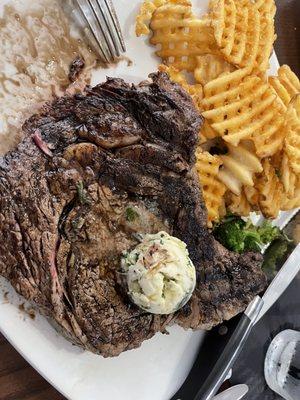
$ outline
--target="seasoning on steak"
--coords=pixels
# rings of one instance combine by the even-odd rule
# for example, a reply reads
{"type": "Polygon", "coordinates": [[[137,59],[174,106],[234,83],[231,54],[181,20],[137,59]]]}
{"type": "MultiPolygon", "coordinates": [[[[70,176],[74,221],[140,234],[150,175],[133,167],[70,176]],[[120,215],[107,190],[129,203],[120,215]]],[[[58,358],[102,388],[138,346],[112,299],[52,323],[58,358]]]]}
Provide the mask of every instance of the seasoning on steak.
{"type": "Polygon", "coordinates": [[[136,347],[159,331],[164,332],[168,325],[178,323],[184,328],[208,329],[244,310],[247,305],[265,286],[265,277],[261,270],[261,256],[253,253],[235,254],[222,247],[206,229],[206,211],[193,167],[195,146],[202,121],[194,107],[191,98],[176,84],[172,83],[164,73],[151,75],[152,82],[144,82],[135,88],[118,79],[110,79],[83,94],[61,98],[46,106],[41,113],[30,118],[24,125],[26,137],[17,149],[0,160],[0,271],[24,297],[36,303],[40,308],[71,341],[102,356],[115,356],[126,350],[136,347]],[[122,252],[137,245],[139,233],[156,233],[162,229],[186,242],[191,258],[197,269],[197,287],[190,302],[175,315],[163,316],[148,314],[130,302],[121,283],[120,260],[122,252]]]}

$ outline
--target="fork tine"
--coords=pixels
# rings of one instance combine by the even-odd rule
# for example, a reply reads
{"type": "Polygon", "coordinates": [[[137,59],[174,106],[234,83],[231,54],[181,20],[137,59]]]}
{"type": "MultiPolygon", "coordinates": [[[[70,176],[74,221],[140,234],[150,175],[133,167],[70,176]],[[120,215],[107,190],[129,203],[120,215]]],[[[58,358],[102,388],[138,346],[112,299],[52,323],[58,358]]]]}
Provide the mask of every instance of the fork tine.
{"type": "Polygon", "coordinates": [[[116,57],[120,56],[119,48],[118,47],[114,42],[110,27],[107,25],[104,12],[98,2],[99,1],[87,0],[90,6],[94,13],[94,16],[97,22],[107,46],[111,56],[111,60],[113,61],[116,57]],[[106,25],[106,30],[102,23],[102,22],[106,25]],[[101,20],[100,16],[101,14],[102,18],[101,20]]]}
{"type": "MultiPolygon", "coordinates": [[[[111,0],[102,0],[105,5],[113,25],[113,29],[110,29],[110,32],[114,32],[116,33],[119,44],[118,46],[115,41],[115,36],[113,40],[117,48],[120,46],[123,52],[126,52],[126,48],[122,34],[119,22],[116,13],[114,6],[111,0]]],[[[96,1],[99,3],[99,0],[96,1]]]]}
{"type": "MultiPolygon", "coordinates": [[[[103,45],[100,40],[97,31],[93,25],[90,21],[90,19],[86,14],[86,12],[80,0],[76,0],[75,3],[77,5],[84,20],[87,24],[90,29],[91,32],[95,42],[99,49],[102,57],[105,61],[109,63],[110,61],[110,57],[108,57],[108,53],[104,50],[103,45]]],[[[91,12],[93,10],[88,3],[84,3],[87,4],[91,12]]],[[[93,16],[95,17],[94,13],[92,12],[93,16]]],[[[88,1],[90,0],[85,0],[88,1]]]]}

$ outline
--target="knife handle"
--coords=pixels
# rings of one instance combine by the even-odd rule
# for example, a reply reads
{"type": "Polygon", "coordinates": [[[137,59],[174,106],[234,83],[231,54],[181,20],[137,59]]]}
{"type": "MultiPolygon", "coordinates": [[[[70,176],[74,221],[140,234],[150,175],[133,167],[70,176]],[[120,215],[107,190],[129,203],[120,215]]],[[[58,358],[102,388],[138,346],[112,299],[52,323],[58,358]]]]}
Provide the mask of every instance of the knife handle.
{"type": "Polygon", "coordinates": [[[206,381],[197,394],[194,400],[211,400],[221,386],[241,351],[249,335],[257,317],[263,305],[263,300],[257,295],[250,304],[242,316],[240,321],[219,359],[212,370],[206,381]]]}

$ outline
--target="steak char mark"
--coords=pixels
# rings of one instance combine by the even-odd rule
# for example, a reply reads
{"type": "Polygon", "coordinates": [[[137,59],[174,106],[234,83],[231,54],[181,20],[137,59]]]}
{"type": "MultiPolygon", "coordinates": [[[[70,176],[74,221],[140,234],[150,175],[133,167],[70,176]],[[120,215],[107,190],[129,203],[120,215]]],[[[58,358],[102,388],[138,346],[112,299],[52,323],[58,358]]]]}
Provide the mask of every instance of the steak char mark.
{"type": "Polygon", "coordinates": [[[152,81],[135,86],[118,79],[110,79],[83,94],[60,98],[44,107],[40,113],[30,118],[24,126],[25,137],[16,150],[0,159],[0,274],[7,278],[18,292],[37,305],[64,335],[78,345],[104,356],[115,356],[126,350],[136,347],[159,331],[164,332],[168,325],[176,323],[187,329],[208,329],[244,310],[255,295],[264,289],[266,281],[261,269],[261,256],[253,253],[240,255],[228,251],[216,241],[206,227],[206,212],[194,167],[194,154],[202,121],[188,94],[163,73],[151,75],[152,81]],[[197,271],[197,286],[190,302],[176,314],[165,316],[148,314],[131,303],[123,287],[120,272],[120,259],[123,252],[138,245],[137,234],[156,233],[163,229],[187,243],[188,249],[197,271]]]}

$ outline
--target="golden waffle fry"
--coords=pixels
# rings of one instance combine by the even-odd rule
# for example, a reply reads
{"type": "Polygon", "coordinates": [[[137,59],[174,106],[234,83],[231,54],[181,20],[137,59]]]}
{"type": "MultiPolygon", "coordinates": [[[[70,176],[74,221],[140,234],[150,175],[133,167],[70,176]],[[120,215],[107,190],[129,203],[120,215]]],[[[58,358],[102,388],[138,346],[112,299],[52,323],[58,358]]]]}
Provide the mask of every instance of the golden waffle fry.
{"type": "Polygon", "coordinates": [[[261,115],[263,127],[255,133],[252,139],[255,145],[256,149],[256,153],[260,158],[268,157],[272,156],[282,149],[286,133],[283,127],[284,119],[284,115],[282,107],[277,97],[273,104],[261,115]]]}
{"type": "MultiPolygon", "coordinates": [[[[275,153],[271,158],[271,163],[275,169],[279,171],[281,169],[282,163],[283,153],[283,149],[282,151],[275,153]]],[[[285,127],[281,128],[284,129],[284,128],[285,127]]]]}
{"type": "Polygon", "coordinates": [[[286,89],[292,98],[295,95],[300,92],[300,82],[298,78],[294,72],[293,72],[289,66],[285,65],[284,65],[279,68],[278,72],[278,76],[282,84],[286,89]]]}
{"type": "Polygon", "coordinates": [[[258,177],[256,183],[256,187],[258,191],[259,197],[258,203],[261,211],[266,218],[275,218],[278,216],[282,202],[283,196],[283,186],[278,176],[277,176],[275,168],[271,165],[269,159],[265,159],[261,161],[263,166],[263,171],[258,177]]]}
{"type": "Polygon", "coordinates": [[[200,133],[201,137],[205,139],[205,141],[208,140],[213,139],[218,136],[218,133],[212,128],[207,120],[204,120],[204,122],[201,128],[201,129],[200,133]]]}
{"type": "Polygon", "coordinates": [[[209,120],[213,129],[217,131],[224,140],[232,145],[237,146],[241,140],[250,139],[254,141],[258,156],[262,158],[273,155],[282,148],[284,137],[284,133],[281,129],[283,122],[283,110],[276,96],[267,83],[257,76],[244,76],[249,72],[248,68],[243,70],[238,70],[220,77],[204,86],[204,97],[202,102],[203,108],[208,111],[203,112],[203,116],[209,120]]]}
{"type": "Polygon", "coordinates": [[[223,199],[224,194],[226,190],[225,185],[217,179],[219,168],[222,162],[218,156],[214,156],[207,152],[203,152],[199,147],[196,153],[196,168],[202,188],[203,195],[205,203],[207,208],[208,214],[208,223],[211,227],[212,222],[219,220],[219,211],[222,205],[223,199]]]}
{"type": "Polygon", "coordinates": [[[218,52],[213,33],[209,20],[196,18],[193,14],[190,1],[180,0],[169,0],[166,4],[158,8],[153,14],[150,25],[153,35],[150,40],[151,44],[160,46],[160,49],[155,52],[161,58],[165,64],[174,66],[181,71],[185,70],[193,72],[197,65],[196,57],[203,54],[210,53],[216,53],[218,52]]]}
{"type": "Polygon", "coordinates": [[[213,80],[217,78],[225,72],[231,72],[235,70],[234,66],[225,61],[221,56],[210,54],[205,55],[196,57],[197,62],[197,66],[194,72],[195,81],[203,85],[204,85],[213,80]]]}
{"type": "Polygon", "coordinates": [[[285,198],[282,203],[281,208],[284,211],[286,211],[294,209],[300,207],[300,181],[298,177],[296,188],[293,198],[289,199],[290,198],[285,198]]]}
{"type": "Polygon", "coordinates": [[[220,155],[220,160],[221,158],[223,164],[219,171],[218,177],[220,181],[224,183],[231,192],[238,196],[241,194],[242,187],[243,185],[252,186],[255,184],[253,178],[255,173],[262,172],[263,169],[260,160],[256,156],[254,152],[250,150],[244,145],[242,145],[235,147],[231,145],[228,145],[228,154],[224,155],[220,155]]]}
{"type": "Polygon", "coordinates": [[[284,65],[279,68],[278,72],[278,76],[273,76],[269,77],[269,82],[282,102],[282,103],[287,108],[289,104],[294,96],[298,93],[300,93],[300,82],[298,78],[292,71],[288,65],[284,65]]]}
{"type": "Polygon", "coordinates": [[[287,134],[285,141],[285,151],[289,159],[290,164],[295,173],[298,175],[300,174],[300,93],[294,97],[294,98],[290,104],[287,111],[286,118],[286,123],[285,127],[287,134]]]}
{"type": "Polygon", "coordinates": [[[255,186],[245,186],[243,189],[243,190],[248,201],[252,208],[252,210],[258,210],[259,208],[259,194],[255,186]]]}
{"type": "Polygon", "coordinates": [[[288,158],[286,154],[284,154],[282,159],[282,163],[280,171],[281,182],[282,181],[285,192],[285,197],[289,198],[287,199],[292,199],[294,196],[296,188],[297,181],[297,177],[290,165],[289,159],[288,158]]]}
{"type": "Polygon", "coordinates": [[[177,83],[181,85],[190,95],[192,97],[195,104],[198,109],[202,108],[201,107],[201,103],[203,95],[203,92],[202,85],[199,84],[193,85],[188,84],[188,83],[184,75],[184,74],[174,67],[161,64],[159,67],[159,71],[167,73],[172,81],[177,83]]]}
{"type": "Polygon", "coordinates": [[[240,67],[243,67],[250,64],[254,65],[255,57],[258,48],[259,40],[259,11],[254,7],[249,5],[243,0],[238,1],[234,0],[221,0],[215,1],[211,4],[211,15],[216,41],[225,57],[227,61],[240,67]]]}
{"type": "Polygon", "coordinates": [[[150,33],[149,24],[151,20],[153,14],[155,10],[166,2],[168,0],[145,0],[142,5],[139,13],[137,17],[136,18],[136,36],[147,35],[150,33]]]}
{"type": "Polygon", "coordinates": [[[260,16],[260,29],[259,46],[257,55],[256,60],[256,64],[255,68],[258,73],[267,71],[269,67],[269,61],[272,51],[274,43],[276,39],[274,18],[276,11],[275,0],[256,0],[255,5],[259,12],[260,16]]]}
{"type": "Polygon", "coordinates": [[[227,209],[232,213],[237,215],[246,217],[249,216],[249,215],[251,211],[251,207],[246,197],[244,192],[243,191],[238,195],[233,194],[235,193],[230,193],[227,197],[227,209]]]}
{"type": "Polygon", "coordinates": [[[260,1],[256,2],[248,0],[213,0],[210,5],[212,22],[213,27],[217,44],[220,46],[220,50],[228,62],[240,67],[248,66],[254,69],[258,72],[264,72],[268,69],[270,56],[275,38],[274,17],[276,9],[273,0],[260,1]]]}

